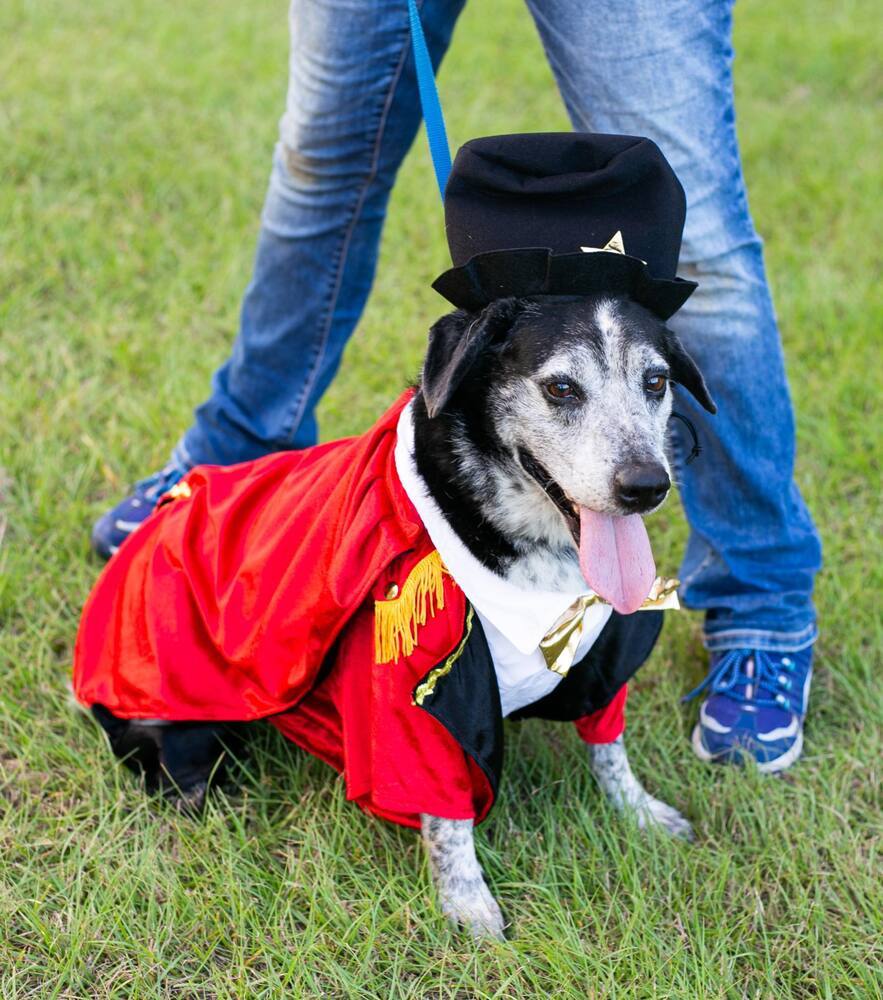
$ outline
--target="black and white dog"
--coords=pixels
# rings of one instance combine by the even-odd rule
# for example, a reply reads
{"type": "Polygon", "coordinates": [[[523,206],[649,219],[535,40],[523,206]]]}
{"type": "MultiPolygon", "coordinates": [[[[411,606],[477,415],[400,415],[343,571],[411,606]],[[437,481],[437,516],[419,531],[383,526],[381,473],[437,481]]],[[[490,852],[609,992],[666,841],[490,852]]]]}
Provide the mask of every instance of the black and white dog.
{"type": "MultiPolygon", "coordinates": [[[[705,408],[714,409],[702,376],[674,334],[649,311],[625,298],[569,298],[497,300],[478,316],[460,310],[441,319],[433,329],[414,410],[414,446],[417,469],[447,521],[475,557],[505,579],[527,589],[585,588],[579,555],[581,514],[586,511],[617,516],[652,513],[665,500],[671,485],[665,430],[672,410],[672,383],[681,383],[705,408]]],[[[478,935],[503,936],[504,921],[476,858],[471,821],[422,816],[422,830],[444,913],[478,935]]],[[[633,775],[621,737],[612,743],[589,747],[589,765],[604,793],[617,809],[632,814],[641,828],[660,827],[677,837],[692,838],[691,826],[677,810],[653,797],[633,775]]]]}
{"type": "MultiPolygon", "coordinates": [[[[642,572],[641,541],[647,544],[641,516],[659,508],[672,485],[665,445],[674,383],[679,383],[709,410],[714,407],[700,373],[673,333],[652,312],[622,296],[502,298],[475,312],[460,310],[441,318],[433,328],[418,390],[399,417],[394,456],[399,477],[448,571],[482,622],[483,663],[497,677],[492,698],[481,711],[494,712],[498,730],[503,717],[519,713],[564,691],[565,713],[546,717],[579,719],[587,710],[561,682],[566,678],[540,656],[536,637],[519,647],[490,618],[485,601],[493,591],[499,604],[518,603],[528,619],[542,595],[570,604],[571,594],[594,594],[625,606],[621,622],[638,622],[627,615],[646,599],[651,581],[625,566],[631,549],[642,572]],[[606,550],[592,547],[592,537],[609,535],[606,550]]],[[[113,716],[97,696],[89,701],[117,756],[139,766],[185,810],[199,809],[219,758],[213,724],[113,716]]],[[[476,860],[472,820],[422,814],[419,820],[444,913],[479,936],[502,937],[504,921],[476,860]]],[[[678,837],[692,837],[690,825],[675,809],[651,796],[632,774],[621,735],[616,741],[589,745],[589,767],[615,808],[633,815],[641,828],[660,827],[678,837]]],[[[116,556],[100,586],[113,602],[151,530],[162,531],[161,513],[116,556]]],[[[190,670],[186,658],[178,668],[178,634],[194,627],[186,613],[164,612],[159,625],[175,640],[170,670],[190,670]]],[[[616,669],[592,649],[601,690],[613,693],[621,686],[616,669]]],[[[599,637],[612,619],[610,606],[577,612],[583,625],[591,612],[600,614],[599,630],[581,639],[611,654],[599,637]]],[[[100,614],[94,632],[98,637],[136,629],[130,609],[110,628],[100,614]]],[[[477,699],[480,675],[460,672],[466,700],[477,699]]],[[[156,594],[150,577],[134,583],[135,601],[156,594]]],[[[226,547],[212,535],[205,544],[210,556],[226,547]]],[[[557,616],[540,622],[539,640],[557,616]]],[[[618,635],[638,635],[624,625],[618,635]]],[[[177,562],[162,579],[178,574],[177,562]]],[[[391,667],[379,660],[386,678],[391,667]]]]}

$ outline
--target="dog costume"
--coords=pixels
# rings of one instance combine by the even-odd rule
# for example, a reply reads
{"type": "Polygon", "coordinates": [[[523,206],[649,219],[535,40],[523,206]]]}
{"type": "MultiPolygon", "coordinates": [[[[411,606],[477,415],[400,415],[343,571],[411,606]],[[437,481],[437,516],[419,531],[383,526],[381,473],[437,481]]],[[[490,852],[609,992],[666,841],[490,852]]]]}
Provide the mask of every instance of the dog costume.
{"type": "MultiPolygon", "coordinates": [[[[190,471],[109,562],[86,603],[75,648],[74,693],[104,727],[115,752],[144,773],[149,787],[185,792],[217,775],[226,750],[236,750],[246,725],[262,719],[345,775],[347,796],[367,811],[403,825],[418,826],[420,813],[481,822],[497,793],[503,756],[503,705],[480,597],[470,602],[417,510],[414,482],[402,485],[407,456],[399,446],[410,390],[364,435],[296,452],[285,452],[227,468],[203,466],[190,471]]],[[[683,191],[655,145],[634,137],[563,135],[498,137],[470,142],[457,155],[445,200],[454,266],[434,286],[454,303],[473,310],[506,295],[586,294],[601,289],[630,295],[662,316],[671,315],[695,286],[674,277],[684,213],[683,191]],[[644,256],[626,256],[624,245],[644,256]]],[[[545,695],[506,714],[573,721],[586,742],[610,742],[623,732],[627,681],[649,655],[663,622],[657,609],[623,616],[605,607],[588,649],[575,643],[572,625],[551,622],[546,661],[559,676],[545,695]]],[[[574,620],[583,629],[596,599],[589,598],[574,620]]]]}

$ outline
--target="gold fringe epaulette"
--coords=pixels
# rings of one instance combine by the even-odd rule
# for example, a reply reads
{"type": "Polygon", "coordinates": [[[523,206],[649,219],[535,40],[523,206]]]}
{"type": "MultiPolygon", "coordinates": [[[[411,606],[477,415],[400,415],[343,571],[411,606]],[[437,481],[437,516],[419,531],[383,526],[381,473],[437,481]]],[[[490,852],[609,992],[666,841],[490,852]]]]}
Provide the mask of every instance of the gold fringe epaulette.
{"type": "Polygon", "coordinates": [[[378,664],[397,662],[401,657],[410,655],[417,646],[418,629],[439,611],[444,609],[444,575],[446,571],[438,552],[435,550],[418,562],[400,587],[391,587],[392,593],[388,599],[375,601],[374,632],[375,659],[378,664]]]}

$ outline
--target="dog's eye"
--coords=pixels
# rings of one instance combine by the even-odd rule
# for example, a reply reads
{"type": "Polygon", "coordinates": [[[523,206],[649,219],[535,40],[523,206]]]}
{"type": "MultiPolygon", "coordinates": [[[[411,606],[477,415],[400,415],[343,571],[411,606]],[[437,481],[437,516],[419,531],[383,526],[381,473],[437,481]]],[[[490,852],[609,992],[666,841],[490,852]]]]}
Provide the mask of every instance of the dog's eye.
{"type": "Polygon", "coordinates": [[[646,377],[644,385],[647,392],[653,395],[661,395],[665,390],[667,383],[667,377],[659,373],[655,373],[646,377]]]}
{"type": "Polygon", "coordinates": [[[545,388],[547,393],[555,399],[573,399],[577,397],[577,393],[573,385],[563,380],[556,380],[546,384],[545,388]]]}

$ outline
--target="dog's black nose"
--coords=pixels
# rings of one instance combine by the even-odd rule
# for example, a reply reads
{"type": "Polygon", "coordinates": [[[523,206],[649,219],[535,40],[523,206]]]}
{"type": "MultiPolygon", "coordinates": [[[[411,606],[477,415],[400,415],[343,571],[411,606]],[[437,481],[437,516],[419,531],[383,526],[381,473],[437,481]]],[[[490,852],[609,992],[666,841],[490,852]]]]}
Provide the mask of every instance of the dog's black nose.
{"type": "Polygon", "coordinates": [[[671,485],[670,478],[662,465],[655,462],[629,464],[621,468],[614,477],[614,493],[618,502],[630,512],[639,513],[655,508],[665,497],[671,485]]]}

